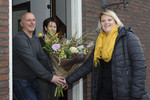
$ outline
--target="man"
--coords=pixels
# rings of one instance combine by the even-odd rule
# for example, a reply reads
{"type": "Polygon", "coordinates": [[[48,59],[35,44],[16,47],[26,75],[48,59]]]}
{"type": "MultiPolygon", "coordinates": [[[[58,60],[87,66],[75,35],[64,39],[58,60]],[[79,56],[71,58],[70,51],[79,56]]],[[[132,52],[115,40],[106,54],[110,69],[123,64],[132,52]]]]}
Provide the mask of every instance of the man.
{"type": "Polygon", "coordinates": [[[26,13],[22,16],[20,24],[22,27],[22,31],[17,34],[13,39],[13,87],[14,93],[17,99],[18,100],[40,100],[40,97],[38,88],[36,80],[37,78],[41,78],[49,82],[51,81],[57,85],[62,84],[62,85],[65,84],[64,78],[62,77],[53,75],[48,71],[52,69],[53,68],[49,69],[48,59],[43,50],[39,41],[37,37],[33,35],[33,31],[35,30],[36,24],[35,18],[34,14],[27,12],[29,13],[26,13]]]}

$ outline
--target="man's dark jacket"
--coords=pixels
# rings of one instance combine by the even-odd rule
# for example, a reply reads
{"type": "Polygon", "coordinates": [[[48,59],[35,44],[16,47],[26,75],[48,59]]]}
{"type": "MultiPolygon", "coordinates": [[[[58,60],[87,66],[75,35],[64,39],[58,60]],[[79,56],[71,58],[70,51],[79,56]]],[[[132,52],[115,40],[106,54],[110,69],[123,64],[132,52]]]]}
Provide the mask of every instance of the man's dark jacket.
{"type": "MultiPolygon", "coordinates": [[[[114,49],[112,56],[112,66],[111,64],[112,70],[112,84],[113,94],[114,100],[148,100],[148,97],[145,86],[146,67],[144,54],[142,49],[140,41],[133,33],[131,29],[127,29],[123,27],[119,27],[119,34],[117,37],[114,49]]],[[[67,78],[66,80],[68,84],[72,84],[74,82],[78,80],[82,77],[86,76],[88,73],[92,72],[91,88],[91,92],[92,100],[98,100],[99,92],[99,89],[101,85],[101,69],[102,67],[100,65],[96,67],[93,66],[93,62],[94,52],[92,52],[90,56],[84,64],[67,78]]]]}
{"type": "Polygon", "coordinates": [[[13,39],[13,79],[16,80],[26,80],[37,79],[35,78],[39,77],[50,82],[53,76],[50,72],[51,69],[49,68],[48,59],[43,50],[40,43],[38,38],[37,37],[33,35],[32,38],[28,37],[26,33],[22,31],[21,30],[13,39]]]}

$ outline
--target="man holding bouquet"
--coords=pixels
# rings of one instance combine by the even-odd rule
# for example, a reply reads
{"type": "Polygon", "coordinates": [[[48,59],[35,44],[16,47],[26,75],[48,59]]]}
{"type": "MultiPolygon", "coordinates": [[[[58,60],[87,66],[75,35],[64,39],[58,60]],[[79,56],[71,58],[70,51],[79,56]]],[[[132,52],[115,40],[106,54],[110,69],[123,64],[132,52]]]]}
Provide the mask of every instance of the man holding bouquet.
{"type": "Polygon", "coordinates": [[[65,84],[64,78],[59,76],[52,75],[51,71],[51,68],[49,68],[48,59],[43,50],[40,43],[38,38],[37,37],[33,35],[33,33],[35,29],[36,23],[34,14],[27,12],[29,13],[26,13],[22,16],[20,24],[22,27],[22,31],[17,34],[13,39],[13,87],[14,93],[17,98],[17,100],[40,100],[40,94],[39,96],[38,86],[36,80],[37,78],[41,78],[46,81],[55,83],[57,85],[61,85],[65,84]]]}

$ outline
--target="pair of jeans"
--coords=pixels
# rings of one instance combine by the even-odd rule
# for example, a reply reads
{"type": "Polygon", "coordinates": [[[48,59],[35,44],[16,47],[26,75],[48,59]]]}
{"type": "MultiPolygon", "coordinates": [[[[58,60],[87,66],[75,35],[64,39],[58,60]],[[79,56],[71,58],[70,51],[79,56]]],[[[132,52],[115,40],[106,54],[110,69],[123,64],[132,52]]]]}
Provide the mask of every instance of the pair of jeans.
{"type": "Polygon", "coordinates": [[[38,88],[38,84],[37,84],[36,80],[13,80],[13,91],[17,99],[18,100],[40,100],[40,96],[38,88]]]}

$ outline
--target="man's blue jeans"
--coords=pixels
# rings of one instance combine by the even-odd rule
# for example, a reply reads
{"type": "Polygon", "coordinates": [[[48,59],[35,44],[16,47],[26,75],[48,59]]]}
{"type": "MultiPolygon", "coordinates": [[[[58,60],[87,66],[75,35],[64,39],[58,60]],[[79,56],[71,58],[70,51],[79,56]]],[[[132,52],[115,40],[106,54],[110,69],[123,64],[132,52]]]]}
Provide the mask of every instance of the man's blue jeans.
{"type": "Polygon", "coordinates": [[[38,85],[36,81],[37,80],[13,80],[13,90],[15,95],[17,99],[18,100],[40,100],[39,90],[38,89],[38,85]]]}

